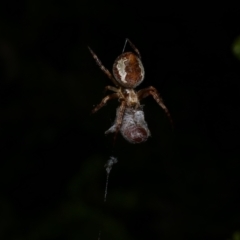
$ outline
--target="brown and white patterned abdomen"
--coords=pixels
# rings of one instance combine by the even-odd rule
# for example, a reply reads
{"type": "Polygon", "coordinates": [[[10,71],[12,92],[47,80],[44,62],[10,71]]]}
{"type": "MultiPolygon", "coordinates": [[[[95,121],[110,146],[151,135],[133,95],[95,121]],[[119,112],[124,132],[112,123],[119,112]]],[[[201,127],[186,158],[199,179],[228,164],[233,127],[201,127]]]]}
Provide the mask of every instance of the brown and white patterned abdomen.
{"type": "Polygon", "coordinates": [[[120,85],[126,88],[134,88],[137,86],[143,81],[145,73],[144,68],[140,59],[134,54],[130,52],[128,52],[121,54],[115,61],[113,67],[113,75],[120,85]]]}

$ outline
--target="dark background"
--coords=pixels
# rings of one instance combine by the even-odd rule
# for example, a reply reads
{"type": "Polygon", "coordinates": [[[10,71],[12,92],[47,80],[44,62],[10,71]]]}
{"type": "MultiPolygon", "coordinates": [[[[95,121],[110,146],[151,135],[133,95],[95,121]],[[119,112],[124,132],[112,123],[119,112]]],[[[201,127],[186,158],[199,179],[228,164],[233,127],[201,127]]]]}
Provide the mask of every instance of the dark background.
{"type": "Polygon", "coordinates": [[[238,43],[234,42],[240,33],[239,11],[235,11],[236,6],[191,6],[144,3],[131,2],[71,1],[9,1],[0,7],[0,96],[1,100],[0,127],[0,239],[28,240],[62,240],[97,239],[99,230],[103,230],[101,240],[180,239],[238,240],[240,228],[239,189],[240,171],[239,136],[239,76],[238,43]],[[90,115],[93,106],[102,100],[104,86],[111,84],[107,77],[101,72],[88,51],[87,44],[93,49],[107,68],[111,69],[115,59],[121,52],[127,36],[140,50],[147,77],[139,88],[154,86],[159,90],[172,116],[175,125],[174,132],[163,111],[151,97],[143,101],[145,114],[152,136],[145,144],[131,145],[119,136],[113,150],[113,135],[105,137],[104,133],[113,123],[118,102],[114,100],[94,115],[90,115]],[[109,192],[105,206],[103,202],[106,174],[104,165],[112,154],[120,161],[114,166],[110,175],[109,192]]]}

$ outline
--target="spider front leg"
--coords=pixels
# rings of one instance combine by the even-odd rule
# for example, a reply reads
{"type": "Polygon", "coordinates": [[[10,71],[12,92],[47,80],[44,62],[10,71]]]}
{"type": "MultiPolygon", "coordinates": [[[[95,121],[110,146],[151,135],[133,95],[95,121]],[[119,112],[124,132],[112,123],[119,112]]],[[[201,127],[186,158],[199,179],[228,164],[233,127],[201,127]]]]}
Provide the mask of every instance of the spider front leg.
{"type": "Polygon", "coordinates": [[[123,118],[125,112],[126,106],[126,102],[124,101],[122,101],[118,111],[115,125],[116,127],[114,139],[114,143],[116,140],[116,138],[119,131],[121,127],[123,118]]]}
{"type": "Polygon", "coordinates": [[[95,60],[97,64],[100,68],[108,77],[117,87],[118,85],[118,83],[117,82],[107,68],[105,68],[103,64],[102,64],[100,60],[97,56],[92,50],[90,47],[88,47],[90,52],[95,60]]]}
{"type": "Polygon", "coordinates": [[[140,90],[137,92],[137,95],[139,99],[140,100],[150,95],[152,95],[152,96],[155,100],[165,112],[169,119],[172,125],[173,125],[173,123],[170,113],[164,103],[163,100],[157,91],[157,89],[151,86],[150,87],[140,90]]]}
{"type": "Polygon", "coordinates": [[[130,41],[127,37],[124,45],[123,52],[124,52],[126,45],[127,42],[129,42],[129,43],[132,48],[137,54],[140,59],[141,57],[140,52],[139,51],[131,41],[130,41]]]}
{"type": "Polygon", "coordinates": [[[101,108],[110,100],[118,98],[118,94],[116,93],[112,93],[114,94],[108,95],[101,100],[103,101],[99,102],[101,103],[97,105],[92,111],[92,113],[95,113],[96,112],[101,108]]]}
{"type": "Polygon", "coordinates": [[[120,90],[118,88],[111,86],[107,86],[104,88],[104,92],[105,94],[107,90],[114,91],[112,92],[117,92],[120,90]]]}

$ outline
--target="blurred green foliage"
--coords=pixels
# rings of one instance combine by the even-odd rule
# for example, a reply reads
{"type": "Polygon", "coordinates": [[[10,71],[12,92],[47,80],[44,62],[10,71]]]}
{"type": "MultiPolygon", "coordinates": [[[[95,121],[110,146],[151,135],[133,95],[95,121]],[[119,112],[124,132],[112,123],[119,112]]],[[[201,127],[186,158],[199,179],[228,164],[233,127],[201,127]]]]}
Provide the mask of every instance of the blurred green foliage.
{"type": "Polygon", "coordinates": [[[234,232],[232,240],[240,240],[240,232],[238,231],[236,232],[234,232]]]}
{"type": "Polygon", "coordinates": [[[232,47],[233,54],[240,60],[240,36],[238,36],[234,41],[232,47]]]}

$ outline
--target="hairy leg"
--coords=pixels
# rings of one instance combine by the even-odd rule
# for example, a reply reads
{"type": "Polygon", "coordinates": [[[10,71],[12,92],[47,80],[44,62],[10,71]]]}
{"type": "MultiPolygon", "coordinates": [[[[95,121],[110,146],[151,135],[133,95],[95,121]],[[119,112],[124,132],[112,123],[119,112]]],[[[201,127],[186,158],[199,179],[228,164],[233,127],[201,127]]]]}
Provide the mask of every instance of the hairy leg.
{"type": "Polygon", "coordinates": [[[99,102],[101,103],[97,105],[92,111],[92,113],[95,113],[96,112],[101,108],[110,100],[118,98],[118,94],[116,93],[112,93],[114,94],[108,95],[101,100],[103,101],[99,102]]]}
{"type": "Polygon", "coordinates": [[[100,68],[108,77],[116,86],[119,86],[117,82],[107,68],[105,68],[103,64],[102,64],[100,60],[97,56],[92,50],[90,47],[88,47],[90,52],[95,60],[97,64],[100,68]]]}
{"type": "Polygon", "coordinates": [[[114,143],[116,140],[116,138],[119,131],[121,127],[124,114],[126,107],[126,102],[124,101],[122,101],[118,111],[116,122],[115,124],[116,128],[114,139],[114,143]]]}
{"type": "Polygon", "coordinates": [[[140,52],[139,51],[131,41],[127,38],[126,39],[123,50],[124,53],[125,47],[127,42],[129,42],[129,44],[137,54],[140,59],[141,57],[140,52]]]}
{"type": "Polygon", "coordinates": [[[165,112],[169,119],[172,125],[173,125],[173,123],[170,113],[164,103],[163,100],[157,91],[154,87],[151,86],[149,87],[138,91],[137,93],[139,100],[140,100],[150,95],[151,95],[160,106],[165,112]]]}
{"type": "Polygon", "coordinates": [[[106,86],[104,90],[105,93],[108,89],[109,90],[114,92],[118,92],[120,90],[118,88],[111,86],[106,86]]]}

